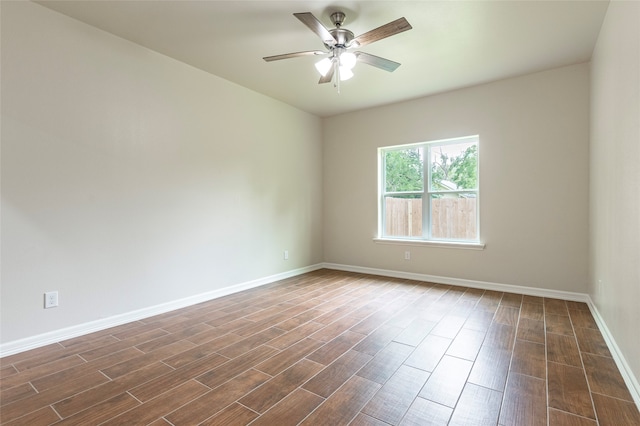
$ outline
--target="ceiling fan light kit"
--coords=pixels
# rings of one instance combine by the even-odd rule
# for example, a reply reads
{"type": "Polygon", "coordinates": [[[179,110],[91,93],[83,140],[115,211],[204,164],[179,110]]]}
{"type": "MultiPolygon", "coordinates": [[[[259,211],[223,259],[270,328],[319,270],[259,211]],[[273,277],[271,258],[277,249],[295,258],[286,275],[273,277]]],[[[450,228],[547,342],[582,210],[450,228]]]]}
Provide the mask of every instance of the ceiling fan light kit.
{"type": "Polygon", "coordinates": [[[294,16],[320,37],[327,51],[316,50],[290,53],[266,57],[262,58],[267,62],[304,56],[323,55],[327,56],[314,64],[321,76],[318,84],[328,83],[332,81],[340,94],[340,81],[344,81],[353,77],[353,69],[358,61],[389,72],[394,71],[401,64],[396,62],[360,51],[352,52],[347,50],[358,48],[374,42],[408,30],[412,28],[408,21],[403,17],[355,37],[352,31],[341,27],[347,15],[341,12],[335,12],[330,16],[335,27],[329,30],[310,12],[303,13],[294,13],[294,16]]]}

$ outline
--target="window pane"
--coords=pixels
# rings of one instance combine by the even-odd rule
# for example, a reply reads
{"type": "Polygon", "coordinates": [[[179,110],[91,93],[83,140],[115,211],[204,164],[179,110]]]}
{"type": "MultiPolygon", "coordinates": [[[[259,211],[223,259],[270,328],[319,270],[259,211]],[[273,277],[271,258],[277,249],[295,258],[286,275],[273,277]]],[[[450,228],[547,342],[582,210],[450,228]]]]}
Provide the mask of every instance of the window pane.
{"type": "Polygon", "coordinates": [[[477,240],[478,237],[476,213],[477,209],[477,199],[474,193],[461,194],[436,194],[431,196],[431,234],[433,239],[467,240],[477,240]]]}
{"type": "Polygon", "coordinates": [[[385,236],[396,237],[422,237],[422,197],[418,195],[413,196],[391,196],[385,197],[385,236]]]}
{"type": "Polygon", "coordinates": [[[423,161],[422,148],[412,148],[410,149],[389,151],[385,153],[385,192],[423,191],[423,161]]]}
{"type": "Polygon", "coordinates": [[[477,189],[477,160],[478,156],[477,145],[475,141],[452,144],[446,144],[431,146],[430,152],[431,168],[431,176],[430,189],[433,191],[445,191],[450,190],[473,189],[477,189]]]}

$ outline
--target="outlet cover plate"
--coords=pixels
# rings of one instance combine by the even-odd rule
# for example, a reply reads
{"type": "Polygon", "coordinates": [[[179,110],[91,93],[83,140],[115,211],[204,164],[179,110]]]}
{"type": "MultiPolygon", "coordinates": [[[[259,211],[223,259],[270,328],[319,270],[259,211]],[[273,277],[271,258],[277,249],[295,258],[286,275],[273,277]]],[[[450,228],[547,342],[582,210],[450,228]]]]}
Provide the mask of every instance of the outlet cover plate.
{"type": "Polygon", "coordinates": [[[45,292],[44,295],[44,308],[46,309],[56,307],[58,306],[58,294],[57,290],[52,292],[45,292]]]}

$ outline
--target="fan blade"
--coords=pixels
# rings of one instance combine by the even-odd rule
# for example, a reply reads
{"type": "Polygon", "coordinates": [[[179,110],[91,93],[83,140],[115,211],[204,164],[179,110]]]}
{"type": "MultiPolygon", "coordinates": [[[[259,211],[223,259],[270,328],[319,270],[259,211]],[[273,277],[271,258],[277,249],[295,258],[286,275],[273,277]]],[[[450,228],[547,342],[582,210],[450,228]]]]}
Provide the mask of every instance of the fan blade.
{"type": "Polygon", "coordinates": [[[412,27],[404,17],[403,17],[396,20],[360,35],[355,38],[352,43],[358,43],[353,46],[363,46],[390,36],[412,29],[412,27]]]}
{"type": "Polygon", "coordinates": [[[322,84],[331,82],[333,78],[335,70],[335,63],[329,70],[326,75],[321,77],[318,83],[318,84],[322,84]]]}
{"type": "Polygon", "coordinates": [[[389,72],[395,71],[401,64],[387,59],[370,54],[362,52],[355,52],[358,61],[362,62],[389,72]]]}
{"type": "Polygon", "coordinates": [[[303,13],[294,13],[294,16],[297,18],[321,38],[325,44],[329,45],[333,45],[337,43],[337,40],[333,37],[329,31],[313,14],[309,12],[303,13]]]}
{"type": "Polygon", "coordinates": [[[317,50],[312,51],[308,51],[296,52],[284,54],[265,57],[263,59],[268,62],[285,59],[304,56],[321,55],[327,54],[328,53],[323,51],[317,50]]]}

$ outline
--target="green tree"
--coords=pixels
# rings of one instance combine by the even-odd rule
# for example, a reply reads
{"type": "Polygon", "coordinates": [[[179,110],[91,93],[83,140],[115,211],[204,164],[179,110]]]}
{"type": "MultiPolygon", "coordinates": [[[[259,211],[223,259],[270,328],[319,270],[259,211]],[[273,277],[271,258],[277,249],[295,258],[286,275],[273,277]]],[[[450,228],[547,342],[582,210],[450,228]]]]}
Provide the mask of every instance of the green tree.
{"type": "Polygon", "coordinates": [[[473,189],[477,187],[477,145],[471,145],[459,156],[454,158],[452,162],[452,180],[459,188],[468,189],[473,189]]]}
{"type": "Polygon", "coordinates": [[[450,176],[451,162],[451,158],[440,150],[440,152],[434,160],[433,159],[431,174],[431,180],[433,184],[438,184],[443,181],[451,181],[450,176]]]}
{"type": "Polygon", "coordinates": [[[390,151],[385,154],[386,191],[390,192],[413,191],[420,191],[423,187],[423,168],[420,148],[390,151]]]}
{"type": "Polygon", "coordinates": [[[468,147],[461,155],[454,157],[450,157],[441,151],[437,156],[432,165],[432,183],[437,184],[444,180],[452,182],[456,185],[458,189],[473,189],[477,187],[477,145],[474,144],[468,147]]]}

